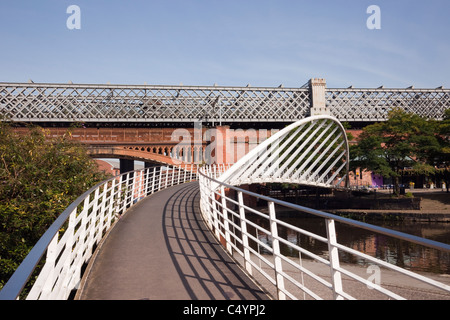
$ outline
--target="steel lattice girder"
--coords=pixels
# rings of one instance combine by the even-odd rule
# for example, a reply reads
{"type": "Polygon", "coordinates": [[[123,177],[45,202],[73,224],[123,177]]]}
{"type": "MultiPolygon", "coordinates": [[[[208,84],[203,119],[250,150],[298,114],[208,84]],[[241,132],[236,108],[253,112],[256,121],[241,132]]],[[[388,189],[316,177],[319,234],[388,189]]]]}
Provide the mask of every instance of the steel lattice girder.
{"type": "Polygon", "coordinates": [[[450,90],[446,89],[386,89],[382,88],[374,89],[359,89],[350,88],[346,89],[328,89],[326,92],[326,103],[330,110],[331,114],[335,116],[341,121],[380,121],[387,120],[388,113],[392,108],[397,107],[420,116],[431,119],[442,120],[445,110],[450,108],[450,90]]]}
{"type": "Polygon", "coordinates": [[[0,83],[0,109],[3,115],[14,121],[23,121],[42,122],[46,121],[117,122],[124,122],[137,121],[141,122],[226,121],[230,122],[257,121],[273,121],[292,122],[308,115],[310,103],[308,89],[302,88],[295,89],[275,88],[227,87],[149,86],[75,85],[37,84],[12,84],[0,83]]]}
{"type": "MultiPolygon", "coordinates": [[[[13,121],[48,122],[60,121],[69,122],[175,122],[207,121],[212,122],[292,122],[309,116],[312,103],[310,88],[256,87],[184,86],[90,85],[64,84],[6,83],[0,83],[0,111],[3,116],[13,121]]],[[[326,106],[332,115],[342,121],[386,121],[388,111],[395,106],[427,118],[442,119],[445,109],[450,108],[450,89],[360,89],[349,88],[345,89],[325,89],[326,106]]]]}

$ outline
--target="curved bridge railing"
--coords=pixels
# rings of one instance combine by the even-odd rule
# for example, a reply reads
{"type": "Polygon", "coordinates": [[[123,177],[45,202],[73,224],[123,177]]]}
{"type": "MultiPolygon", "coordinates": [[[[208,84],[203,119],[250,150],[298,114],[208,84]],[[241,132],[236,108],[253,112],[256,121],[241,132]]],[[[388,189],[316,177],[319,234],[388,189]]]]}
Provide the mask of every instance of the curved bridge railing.
{"type": "MultiPolygon", "coordinates": [[[[211,231],[241,265],[244,269],[266,288],[274,288],[274,295],[279,299],[369,299],[392,299],[404,299],[404,290],[399,293],[395,290],[406,286],[422,288],[423,284],[437,291],[438,296],[450,299],[450,286],[423,275],[408,270],[341,244],[336,233],[335,223],[341,223],[405,241],[409,243],[435,249],[444,254],[450,254],[450,245],[437,242],[365,223],[282,201],[247,191],[227,183],[220,181],[223,167],[207,167],[199,169],[199,179],[201,196],[200,205],[203,217],[211,231]],[[325,219],[325,227],[322,234],[316,234],[287,223],[277,213],[287,209],[299,214],[307,214],[325,219]],[[306,236],[312,242],[323,242],[329,251],[322,255],[309,251],[301,244],[293,240],[306,236]],[[342,253],[347,254],[366,263],[365,267],[356,265],[344,265],[338,256],[342,253]],[[257,209],[254,204],[258,200],[267,204],[265,208],[257,209]],[[395,285],[389,284],[388,278],[393,278],[400,282],[395,285]],[[280,232],[280,228],[285,228],[286,232],[280,232]]],[[[417,299],[412,297],[407,292],[407,298],[417,299]]]]}
{"type": "Polygon", "coordinates": [[[80,283],[82,275],[82,268],[92,255],[96,246],[112,227],[122,214],[145,197],[168,187],[196,179],[197,175],[197,168],[194,164],[181,167],[155,167],[129,172],[100,183],[86,192],[70,205],[55,221],[40,239],[27,256],[0,292],[0,300],[24,298],[29,300],[48,299],[67,299],[80,283]],[[28,281],[34,281],[29,292],[21,294],[28,281]]]}

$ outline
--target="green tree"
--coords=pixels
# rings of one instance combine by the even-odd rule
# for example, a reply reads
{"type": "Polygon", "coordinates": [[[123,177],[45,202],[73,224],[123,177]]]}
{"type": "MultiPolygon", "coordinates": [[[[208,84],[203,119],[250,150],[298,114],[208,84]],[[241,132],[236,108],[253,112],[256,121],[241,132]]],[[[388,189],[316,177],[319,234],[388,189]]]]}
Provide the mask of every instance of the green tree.
{"type": "Polygon", "coordinates": [[[435,172],[436,160],[441,148],[437,135],[437,123],[434,121],[428,121],[415,114],[408,113],[400,109],[394,109],[389,114],[388,120],[384,122],[375,123],[364,128],[357,145],[352,146],[350,151],[352,159],[352,170],[359,167],[370,170],[383,176],[392,178],[394,186],[394,193],[398,195],[400,190],[399,185],[401,173],[405,168],[411,168],[418,173],[425,174],[431,174],[435,172]]]}
{"type": "Polygon", "coordinates": [[[446,109],[444,115],[444,119],[439,123],[438,128],[439,133],[438,138],[441,145],[441,150],[438,156],[439,162],[438,170],[438,174],[442,177],[442,180],[446,183],[447,191],[449,193],[450,183],[450,109],[446,109]]]}
{"type": "Polygon", "coordinates": [[[61,138],[49,139],[42,128],[30,128],[28,135],[22,135],[16,134],[8,123],[0,121],[0,288],[1,288],[44,232],[64,209],[80,195],[99,181],[106,178],[105,174],[99,171],[95,162],[88,156],[84,147],[70,139],[70,132],[61,138]]]}

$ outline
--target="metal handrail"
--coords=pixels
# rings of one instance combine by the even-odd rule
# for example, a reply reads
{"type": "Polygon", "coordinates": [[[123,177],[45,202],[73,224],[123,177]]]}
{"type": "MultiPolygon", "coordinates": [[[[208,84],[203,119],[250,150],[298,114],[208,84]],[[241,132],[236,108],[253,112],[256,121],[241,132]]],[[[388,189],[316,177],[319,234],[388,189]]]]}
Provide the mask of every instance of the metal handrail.
{"type": "Polygon", "coordinates": [[[261,195],[223,182],[215,178],[217,174],[213,168],[201,168],[199,173],[201,196],[201,209],[205,220],[216,237],[226,241],[226,247],[232,255],[236,253],[244,259],[243,265],[249,273],[255,268],[271,283],[276,286],[278,299],[296,298],[294,294],[285,287],[284,280],[291,281],[297,287],[314,298],[320,298],[317,294],[302,285],[283,270],[282,263],[286,263],[295,268],[300,273],[307,273],[333,291],[334,297],[338,299],[350,299],[354,298],[342,289],[342,280],[341,275],[345,275],[366,285],[392,298],[399,299],[404,298],[375,283],[369,282],[350,271],[340,266],[337,251],[344,251],[379,265],[426,283],[450,294],[450,286],[373,257],[338,243],[336,239],[334,224],[335,221],[431,248],[450,253],[450,245],[358,221],[261,195]],[[282,221],[276,218],[275,205],[314,215],[325,219],[327,223],[327,238],[316,235],[282,221]],[[270,224],[270,230],[266,230],[272,240],[272,245],[268,251],[273,256],[274,262],[268,262],[268,257],[260,254],[248,245],[249,237],[260,246],[268,247],[265,243],[261,242],[253,235],[246,232],[247,226],[254,224],[246,218],[245,212],[252,212],[267,219],[270,224]],[[299,246],[292,243],[277,234],[277,229],[280,224],[296,232],[311,236],[320,241],[327,243],[329,248],[329,260],[320,257],[299,246]],[[279,243],[289,246],[300,253],[308,255],[329,267],[332,276],[330,282],[319,277],[300,265],[293,263],[290,259],[279,252],[279,243]],[[250,206],[244,204],[243,196],[267,201],[269,214],[260,212],[250,206]],[[265,270],[252,260],[250,253],[275,272],[276,277],[270,277],[265,270]],[[238,201],[226,195],[225,189],[232,190],[237,193],[238,201]],[[228,204],[239,208],[233,210],[228,204]],[[240,225],[235,218],[240,219],[240,225]],[[229,228],[232,223],[234,228],[229,228]]]}
{"type": "Polygon", "coordinates": [[[256,198],[270,202],[299,211],[301,211],[315,215],[324,218],[333,219],[336,221],[344,223],[352,226],[357,227],[391,236],[418,244],[445,251],[450,253],[450,245],[401,232],[385,228],[359,221],[343,217],[322,211],[302,206],[256,193],[228,184],[207,176],[202,170],[199,170],[199,174],[222,186],[235,190],[256,198]]]}
{"type": "Polygon", "coordinates": [[[96,224],[96,219],[102,220],[102,226],[106,226],[108,230],[114,226],[113,222],[136,203],[147,196],[165,188],[194,179],[197,174],[197,167],[192,165],[181,167],[174,167],[168,166],[164,171],[161,166],[132,171],[122,174],[101,182],[91,188],[69,205],[58,217],[42,236],[19,266],[0,292],[0,300],[13,300],[18,298],[39,263],[45,256],[46,262],[26,299],[43,299],[67,299],[70,293],[79,283],[81,279],[81,267],[91,256],[93,252],[87,251],[102,239],[104,228],[94,228],[95,234],[90,234],[92,226],[96,224]],[[57,281],[63,283],[64,289],[54,290],[57,281]],[[66,223],[70,223],[63,235],[60,231],[66,223]],[[55,263],[57,259],[62,260],[64,255],[68,262],[55,263]],[[86,231],[84,240],[80,232],[84,227],[86,231]],[[58,264],[64,263],[58,272],[58,264]],[[37,288],[38,280],[43,288],[37,288]],[[91,241],[85,240],[89,236],[91,241]],[[78,242],[73,238],[78,237],[78,242]],[[78,266],[67,267],[76,264],[78,266]],[[57,274],[51,274],[54,270],[57,274]],[[46,290],[50,292],[42,294],[46,290]],[[52,270],[46,273],[45,270],[52,270]]]}

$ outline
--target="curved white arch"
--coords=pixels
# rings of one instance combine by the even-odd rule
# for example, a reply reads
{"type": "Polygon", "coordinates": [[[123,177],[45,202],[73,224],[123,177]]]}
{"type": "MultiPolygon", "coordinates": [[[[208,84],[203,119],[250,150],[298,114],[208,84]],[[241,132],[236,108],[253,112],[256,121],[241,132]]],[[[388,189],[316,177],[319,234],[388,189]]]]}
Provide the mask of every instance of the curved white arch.
{"type": "Polygon", "coordinates": [[[260,144],[248,153],[217,178],[220,181],[232,185],[236,185],[256,183],[271,183],[276,182],[301,184],[331,188],[341,187],[348,187],[349,157],[349,149],[347,136],[344,128],[337,118],[326,115],[319,115],[302,119],[284,128],[260,144]]]}

